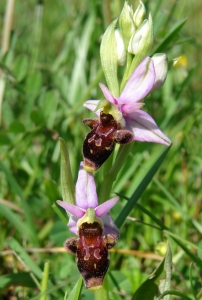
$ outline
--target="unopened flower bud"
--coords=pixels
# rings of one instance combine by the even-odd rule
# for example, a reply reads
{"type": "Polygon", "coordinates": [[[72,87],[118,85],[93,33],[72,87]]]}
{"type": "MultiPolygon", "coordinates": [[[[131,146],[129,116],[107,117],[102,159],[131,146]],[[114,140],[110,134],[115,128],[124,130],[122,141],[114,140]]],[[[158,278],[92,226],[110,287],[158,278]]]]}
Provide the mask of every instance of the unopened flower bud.
{"type": "Polygon", "coordinates": [[[115,31],[116,45],[117,45],[116,49],[117,47],[117,52],[118,64],[122,66],[125,64],[126,60],[126,52],[122,36],[119,30],[117,28],[115,31]]]}
{"type": "Polygon", "coordinates": [[[140,1],[140,3],[138,7],[134,13],[133,19],[136,27],[137,28],[141,25],[144,19],[146,14],[146,10],[144,5],[142,1],[140,1]]]}
{"type": "Polygon", "coordinates": [[[153,60],[156,76],[153,88],[152,90],[156,90],[160,88],[163,84],[165,81],[167,75],[168,69],[168,65],[167,56],[163,53],[159,53],[152,56],[152,62],[153,60]]]}
{"type": "Polygon", "coordinates": [[[138,55],[140,54],[145,57],[148,55],[152,47],[153,43],[153,28],[152,19],[150,15],[149,14],[149,19],[144,20],[143,22],[140,26],[135,32],[132,36],[129,42],[128,51],[130,53],[135,54],[133,55],[138,55]]]}
{"type": "Polygon", "coordinates": [[[119,22],[120,31],[122,35],[124,43],[126,50],[128,47],[129,41],[135,30],[135,26],[133,20],[132,11],[130,7],[130,5],[129,7],[126,1],[124,5],[124,6],[120,15],[119,19],[118,23],[119,22]]]}

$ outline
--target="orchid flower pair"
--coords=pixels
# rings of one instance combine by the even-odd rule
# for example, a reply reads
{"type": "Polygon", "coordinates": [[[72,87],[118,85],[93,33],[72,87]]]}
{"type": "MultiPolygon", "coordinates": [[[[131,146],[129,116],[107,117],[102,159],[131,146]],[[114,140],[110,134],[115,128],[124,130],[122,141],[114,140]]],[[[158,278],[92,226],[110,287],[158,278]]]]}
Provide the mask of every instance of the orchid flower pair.
{"type": "Polygon", "coordinates": [[[57,204],[66,210],[70,215],[68,224],[70,231],[79,236],[79,238],[74,237],[67,240],[64,244],[65,249],[69,252],[76,255],[77,266],[84,280],[85,286],[90,289],[93,290],[99,289],[102,285],[103,280],[109,265],[109,260],[108,249],[112,248],[116,243],[119,237],[119,230],[116,226],[109,212],[109,211],[118,201],[119,197],[115,197],[98,206],[98,201],[94,179],[92,174],[84,170],[83,163],[81,163],[77,181],[75,194],[76,202],[76,206],[63,201],[57,200],[57,204]]]}
{"type": "Polygon", "coordinates": [[[108,250],[115,245],[119,237],[119,231],[108,211],[118,202],[118,197],[112,198],[99,206],[93,174],[90,172],[97,170],[113,151],[115,141],[120,144],[127,144],[134,140],[160,143],[169,146],[171,142],[168,138],[159,128],[151,116],[140,109],[145,104],[141,102],[148,94],[162,85],[165,80],[167,72],[167,66],[165,55],[162,55],[151,58],[147,56],[134,71],[119,97],[115,98],[106,86],[102,84],[99,85],[106,99],[100,109],[96,109],[100,100],[90,100],[85,103],[85,107],[95,112],[100,118],[88,119],[83,121],[91,128],[91,132],[86,136],[83,147],[84,162],[81,163],[75,190],[76,206],[66,202],[58,200],[57,203],[68,212],[70,216],[68,224],[70,231],[79,236],[70,238],[65,242],[64,246],[67,251],[76,255],[77,266],[84,280],[86,287],[93,290],[100,288],[109,265],[109,259],[108,250]]]}

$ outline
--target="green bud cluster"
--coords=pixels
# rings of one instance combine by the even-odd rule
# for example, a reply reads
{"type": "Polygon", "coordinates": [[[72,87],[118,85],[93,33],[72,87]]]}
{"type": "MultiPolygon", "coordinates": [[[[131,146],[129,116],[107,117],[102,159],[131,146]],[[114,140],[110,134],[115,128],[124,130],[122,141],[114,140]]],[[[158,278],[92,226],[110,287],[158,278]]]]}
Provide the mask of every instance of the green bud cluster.
{"type": "Polygon", "coordinates": [[[102,66],[107,83],[110,90],[115,97],[119,96],[121,91],[125,85],[130,76],[138,65],[145,57],[149,55],[153,45],[153,24],[151,14],[146,19],[146,10],[142,0],[136,10],[134,12],[131,5],[130,7],[126,0],[120,16],[110,24],[105,33],[102,40],[100,52],[102,66]],[[117,74],[118,66],[125,66],[125,72],[120,90],[117,74]]]}

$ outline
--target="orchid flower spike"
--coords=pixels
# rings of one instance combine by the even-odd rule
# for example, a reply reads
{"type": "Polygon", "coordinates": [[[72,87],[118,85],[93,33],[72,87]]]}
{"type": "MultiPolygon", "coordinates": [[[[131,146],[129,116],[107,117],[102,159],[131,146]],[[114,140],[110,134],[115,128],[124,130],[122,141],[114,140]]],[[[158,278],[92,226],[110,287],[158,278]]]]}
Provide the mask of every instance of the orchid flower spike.
{"type": "Polygon", "coordinates": [[[116,226],[109,212],[109,211],[118,201],[119,197],[116,197],[109,200],[98,206],[98,201],[94,179],[92,174],[85,171],[83,167],[83,163],[81,163],[78,178],[76,185],[76,206],[63,201],[57,200],[57,204],[59,205],[71,214],[68,224],[70,231],[79,236],[79,238],[74,237],[67,239],[64,245],[65,249],[69,252],[76,255],[77,266],[84,280],[85,286],[89,289],[96,290],[102,287],[102,283],[109,266],[109,258],[108,249],[112,248],[116,243],[119,237],[119,230],[116,226]]]}
{"type": "Polygon", "coordinates": [[[145,142],[152,142],[162,144],[169,146],[171,143],[170,139],[160,130],[152,117],[141,109],[144,104],[142,101],[151,91],[161,87],[165,80],[167,73],[167,60],[165,54],[160,54],[154,58],[146,57],[133,72],[126,85],[119,97],[115,98],[104,84],[100,84],[100,87],[107,101],[104,101],[101,109],[96,110],[99,100],[89,100],[83,105],[92,111],[96,111],[96,115],[100,115],[100,119],[88,119],[84,121],[92,130],[86,138],[84,142],[83,151],[85,167],[88,170],[97,170],[111,153],[113,147],[107,145],[104,150],[106,152],[108,149],[108,156],[104,152],[98,153],[101,148],[105,145],[104,137],[106,137],[106,132],[110,132],[112,140],[122,144],[130,142],[134,140],[145,142]],[[103,130],[102,114],[107,114],[109,120],[103,130]],[[105,160],[97,164],[96,161],[102,159],[99,157],[104,157],[105,160]],[[115,123],[115,127],[111,125],[115,123]],[[101,127],[97,125],[102,125],[101,127]]]}

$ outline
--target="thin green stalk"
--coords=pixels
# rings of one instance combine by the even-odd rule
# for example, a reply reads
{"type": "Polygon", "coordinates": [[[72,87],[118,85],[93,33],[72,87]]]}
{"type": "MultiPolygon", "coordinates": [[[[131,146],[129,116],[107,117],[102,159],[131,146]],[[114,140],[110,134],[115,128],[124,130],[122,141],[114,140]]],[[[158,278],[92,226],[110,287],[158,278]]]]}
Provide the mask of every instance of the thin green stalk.
{"type": "Polygon", "coordinates": [[[102,288],[94,292],[94,299],[97,300],[109,300],[108,287],[108,281],[107,274],[104,279],[102,288]]]}
{"type": "Polygon", "coordinates": [[[50,263],[48,262],[46,262],[44,266],[44,270],[43,275],[41,287],[41,293],[45,293],[40,299],[41,300],[47,300],[47,295],[46,290],[47,292],[48,283],[49,275],[49,271],[50,263]]]}
{"type": "Polygon", "coordinates": [[[128,78],[129,69],[130,71],[130,66],[132,62],[132,58],[133,58],[132,54],[131,54],[127,52],[127,58],[126,67],[123,77],[120,87],[120,92],[122,92],[127,82],[129,77],[128,78]]]}
{"type": "Polygon", "coordinates": [[[100,196],[99,198],[101,203],[102,203],[108,199],[109,199],[112,188],[112,186],[117,177],[118,173],[123,165],[126,158],[127,158],[133,144],[131,143],[127,145],[121,145],[118,151],[115,163],[109,171],[110,172],[106,173],[104,180],[101,187],[100,196]]]}

